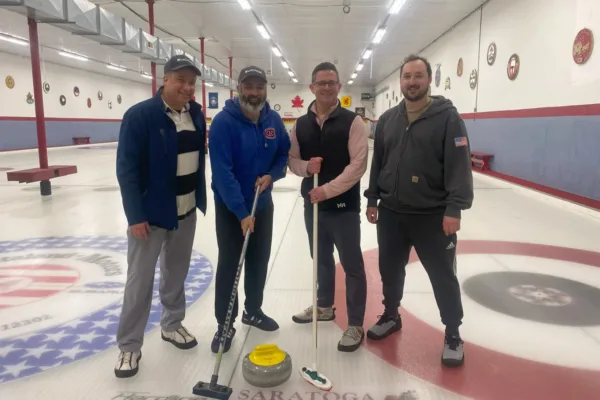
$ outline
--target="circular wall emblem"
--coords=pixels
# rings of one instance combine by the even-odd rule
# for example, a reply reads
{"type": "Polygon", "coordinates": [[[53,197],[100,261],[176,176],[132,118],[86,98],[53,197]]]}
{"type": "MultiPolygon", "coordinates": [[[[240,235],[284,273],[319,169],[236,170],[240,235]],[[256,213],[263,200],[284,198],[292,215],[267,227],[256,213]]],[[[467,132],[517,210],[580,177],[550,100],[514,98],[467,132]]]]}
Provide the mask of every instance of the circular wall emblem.
{"type": "Polygon", "coordinates": [[[274,110],[276,111],[280,111],[281,107],[279,104],[275,104],[274,106],[274,110]]]}
{"type": "Polygon", "coordinates": [[[87,107],[90,108],[91,108],[92,104],[91,98],[88,98],[87,101],[87,107]]]}
{"type": "Polygon", "coordinates": [[[5,78],[5,82],[6,86],[10,89],[13,89],[15,85],[15,82],[13,77],[9,75],[5,78]]]}
{"type": "MultiPolygon", "coordinates": [[[[78,237],[55,237],[33,238],[18,241],[0,241],[0,357],[2,361],[0,372],[0,382],[6,382],[33,375],[92,356],[116,346],[116,335],[127,272],[127,239],[120,236],[100,236],[78,237]]],[[[187,307],[193,304],[207,290],[213,275],[213,267],[207,259],[197,252],[193,252],[188,276],[185,283],[187,307]]],[[[155,279],[152,304],[146,332],[160,326],[162,307],[159,297],[159,279],[155,279]]]]}
{"type": "Polygon", "coordinates": [[[439,86],[441,82],[441,65],[438,65],[437,69],[436,70],[435,79],[435,83],[436,87],[440,87],[439,86]]]}
{"type": "Polygon", "coordinates": [[[79,88],[76,85],[74,88],[74,94],[77,98],[79,96],[80,92],[79,88]]]}
{"type": "Polygon", "coordinates": [[[476,69],[473,69],[470,74],[469,79],[469,84],[470,88],[474,90],[476,88],[478,80],[478,74],[476,69]]]}
{"type": "Polygon", "coordinates": [[[574,41],[573,48],[573,58],[576,64],[585,64],[589,59],[592,53],[593,47],[593,35],[591,29],[583,28],[577,35],[574,41]]]}
{"type": "Polygon", "coordinates": [[[450,77],[447,77],[445,81],[445,90],[450,90],[451,88],[451,81],[450,77]]]}
{"type": "Polygon", "coordinates": [[[26,96],[26,101],[28,104],[32,104],[34,103],[34,99],[33,95],[29,92],[26,96]]]}
{"type": "Polygon", "coordinates": [[[120,94],[119,96],[118,94],[117,99],[118,104],[121,104],[122,100],[122,98],[120,94]]]}
{"type": "Polygon", "coordinates": [[[457,68],[457,74],[460,78],[462,76],[463,72],[463,59],[461,58],[459,58],[457,68]]]}
{"type": "Polygon", "coordinates": [[[512,54],[508,62],[507,69],[507,74],[509,79],[511,80],[515,80],[518,75],[520,68],[520,59],[518,55],[516,54],[512,54]]]}
{"type": "Polygon", "coordinates": [[[112,109],[113,105],[112,107],[112,101],[108,101],[108,108],[111,109],[112,109]]]}
{"type": "Polygon", "coordinates": [[[43,89],[44,93],[49,93],[50,89],[50,84],[48,82],[44,82],[43,85],[43,89]]]}
{"type": "Polygon", "coordinates": [[[496,59],[497,52],[497,48],[496,44],[493,42],[488,46],[487,53],[487,62],[489,66],[493,65],[496,59]]]}
{"type": "Polygon", "coordinates": [[[62,106],[64,106],[66,103],[66,97],[63,95],[62,94],[59,98],[59,101],[62,106]]]}
{"type": "Polygon", "coordinates": [[[98,99],[101,101],[103,98],[103,93],[100,91],[98,91],[98,99]]]}

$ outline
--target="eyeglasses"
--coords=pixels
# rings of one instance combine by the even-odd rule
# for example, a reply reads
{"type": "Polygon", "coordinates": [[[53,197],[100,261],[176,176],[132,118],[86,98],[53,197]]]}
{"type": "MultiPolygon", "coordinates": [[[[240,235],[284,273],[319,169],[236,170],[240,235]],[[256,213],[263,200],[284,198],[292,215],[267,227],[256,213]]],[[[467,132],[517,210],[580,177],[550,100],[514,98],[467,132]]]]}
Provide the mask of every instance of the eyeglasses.
{"type": "Polygon", "coordinates": [[[336,81],[316,81],[318,82],[314,82],[314,84],[320,87],[330,86],[331,87],[337,86],[340,83],[336,81]]]}

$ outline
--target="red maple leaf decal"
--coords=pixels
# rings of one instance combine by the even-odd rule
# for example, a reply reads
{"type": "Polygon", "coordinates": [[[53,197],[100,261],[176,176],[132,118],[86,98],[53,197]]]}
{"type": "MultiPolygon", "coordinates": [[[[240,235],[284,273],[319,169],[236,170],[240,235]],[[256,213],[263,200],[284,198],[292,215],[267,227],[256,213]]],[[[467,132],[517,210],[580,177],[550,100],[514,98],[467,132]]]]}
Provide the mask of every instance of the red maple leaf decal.
{"type": "Polygon", "coordinates": [[[299,95],[298,95],[293,99],[292,100],[292,107],[295,108],[302,108],[304,100],[299,97],[299,95]]]}

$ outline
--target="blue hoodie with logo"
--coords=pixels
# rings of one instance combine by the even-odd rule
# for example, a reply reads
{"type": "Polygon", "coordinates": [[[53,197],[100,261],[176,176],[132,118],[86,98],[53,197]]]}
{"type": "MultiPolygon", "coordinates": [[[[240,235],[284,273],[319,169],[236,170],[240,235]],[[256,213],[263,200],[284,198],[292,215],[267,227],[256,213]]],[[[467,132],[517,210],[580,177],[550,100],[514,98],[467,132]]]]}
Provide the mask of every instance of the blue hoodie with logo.
{"type": "MultiPolygon", "coordinates": [[[[212,173],[212,182],[211,186],[215,196],[215,201],[223,204],[241,220],[249,216],[251,211],[255,192],[255,184],[258,178],[268,174],[274,182],[286,176],[289,152],[291,145],[289,135],[279,114],[270,108],[267,102],[263,108],[256,124],[246,117],[241,108],[238,98],[226,100],[223,110],[213,118],[210,126],[209,151],[212,173]]],[[[258,198],[257,211],[263,209],[271,200],[272,184],[258,198]]]]}

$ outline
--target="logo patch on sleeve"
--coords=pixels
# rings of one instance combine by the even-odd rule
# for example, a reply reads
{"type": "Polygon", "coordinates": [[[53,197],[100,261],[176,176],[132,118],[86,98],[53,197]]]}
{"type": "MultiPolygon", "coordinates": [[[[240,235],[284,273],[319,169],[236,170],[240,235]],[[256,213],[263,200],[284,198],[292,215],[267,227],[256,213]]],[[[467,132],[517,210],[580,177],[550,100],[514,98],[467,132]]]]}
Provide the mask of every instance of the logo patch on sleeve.
{"type": "Polygon", "coordinates": [[[264,134],[267,139],[273,139],[276,137],[276,133],[274,128],[267,128],[266,130],[265,128],[264,134]]]}
{"type": "Polygon", "coordinates": [[[455,145],[456,147],[467,146],[468,142],[466,137],[458,137],[454,139],[455,145]]]}

